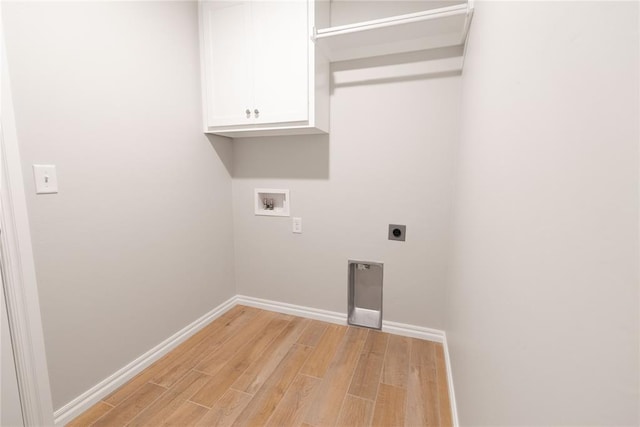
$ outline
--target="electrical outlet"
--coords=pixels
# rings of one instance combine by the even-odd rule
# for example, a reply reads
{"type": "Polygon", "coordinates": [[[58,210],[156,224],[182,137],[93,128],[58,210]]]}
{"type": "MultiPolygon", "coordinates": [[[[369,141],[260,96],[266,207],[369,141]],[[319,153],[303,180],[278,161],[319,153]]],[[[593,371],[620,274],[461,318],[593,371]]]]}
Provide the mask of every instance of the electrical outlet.
{"type": "Polygon", "coordinates": [[[293,233],[301,234],[302,232],[302,219],[299,217],[294,217],[292,221],[292,229],[293,233]]]}
{"type": "Polygon", "coordinates": [[[389,228],[388,239],[390,240],[401,241],[405,241],[406,229],[406,225],[390,224],[389,223],[389,228]]]}

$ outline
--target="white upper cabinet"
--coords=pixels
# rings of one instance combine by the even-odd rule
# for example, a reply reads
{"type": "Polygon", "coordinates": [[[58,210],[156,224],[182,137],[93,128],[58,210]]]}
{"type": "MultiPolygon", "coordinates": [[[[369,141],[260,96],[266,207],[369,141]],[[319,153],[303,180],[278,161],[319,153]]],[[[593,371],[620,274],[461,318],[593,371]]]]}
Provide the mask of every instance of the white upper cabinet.
{"type": "Polygon", "coordinates": [[[329,62],[323,55],[316,52],[311,36],[316,25],[329,23],[328,1],[299,0],[231,1],[200,1],[200,18],[202,73],[205,132],[234,137],[328,132],[329,62]]]}

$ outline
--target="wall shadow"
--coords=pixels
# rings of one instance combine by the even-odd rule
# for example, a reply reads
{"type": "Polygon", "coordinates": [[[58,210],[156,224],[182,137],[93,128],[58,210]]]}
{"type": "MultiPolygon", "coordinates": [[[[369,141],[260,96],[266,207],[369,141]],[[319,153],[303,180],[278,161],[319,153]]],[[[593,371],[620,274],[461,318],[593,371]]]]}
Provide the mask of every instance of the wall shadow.
{"type": "Polygon", "coordinates": [[[233,140],[233,153],[232,178],[238,178],[304,179],[315,179],[324,180],[329,179],[330,174],[329,143],[329,135],[319,135],[285,136],[250,138],[239,138],[233,140]]]}
{"type": "Polygon", "coordinates": [[[217,135],[209,134],[205,134],[211,145],[214,149],[230,176],[233,176],[233,139],[217,135]]]}
{"type": "Polygon", "coordinates": [[[336,62],[331,64],[331,94],[337,88],[381,84],[408,81],[460,76],[462,72],[463,50],[461,46],[410,52],[336,62]]]}

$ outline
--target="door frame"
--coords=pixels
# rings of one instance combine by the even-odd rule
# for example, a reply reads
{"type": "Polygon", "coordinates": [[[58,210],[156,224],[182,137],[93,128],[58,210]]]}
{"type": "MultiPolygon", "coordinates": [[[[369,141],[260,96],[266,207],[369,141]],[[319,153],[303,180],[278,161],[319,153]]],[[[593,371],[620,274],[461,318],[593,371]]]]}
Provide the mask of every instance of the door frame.
{"type": "Polygon", "coordinates": [[[19,147],[16,129],[2,23],[2,8],[0,5],[0,61],[1,65],[0,84],[0,228],[0,249],[7,309],[23,416],[25,426],[54,426],[53,408],[51,396],[35,270],[19,147]]]}

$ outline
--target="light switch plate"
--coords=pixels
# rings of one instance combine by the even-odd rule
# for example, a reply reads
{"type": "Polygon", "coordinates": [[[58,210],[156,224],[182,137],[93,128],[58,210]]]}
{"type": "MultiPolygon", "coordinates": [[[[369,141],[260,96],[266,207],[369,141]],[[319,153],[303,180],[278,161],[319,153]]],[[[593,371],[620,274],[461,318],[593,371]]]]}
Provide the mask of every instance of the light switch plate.
{"type": "Polygon", "coordinates": [[[292,229],[293,233],[300,234],[302,233],[302,219],[299,217],[294,217],[292,223],[292,229]]]}
{"type": "Polygon", "coordinates": [[[36,194],[52,194],[58,192],[58,186],[56,173],[56,169],[55,165],[33,165],[34,175],[36,187],[36,194]]]}

